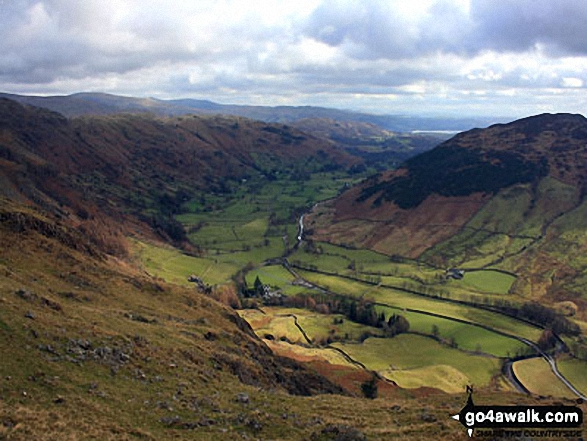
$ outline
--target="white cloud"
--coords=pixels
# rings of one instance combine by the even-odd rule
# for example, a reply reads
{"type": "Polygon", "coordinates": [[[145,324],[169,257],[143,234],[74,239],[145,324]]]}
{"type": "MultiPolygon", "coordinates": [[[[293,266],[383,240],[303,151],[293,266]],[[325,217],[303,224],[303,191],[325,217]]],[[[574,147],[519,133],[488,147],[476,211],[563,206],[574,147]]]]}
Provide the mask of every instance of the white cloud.
{"type": "Polygon", "coordinates": [[[581,111],[587,99],[585,84],[587,68],[587,4],[582,0],[518,0],[509,3],[490,0],[302,0],[294,2],[279,0],[180,0],[173,2],[159,0],[16,0],[0,3],[0,89],[20,93],[67,93],[89,90],[165,98],[192,96],[220,101],[259,104],[312,104],[391,112],[491,113],[517,116],[522,109],[581,111]]]}
{"type": "Polygon", "coordinates": [[[582,79],[573,77],[564,77],[561,82],[561,86],[567,88],[582,88],[584,83],[582,79]]]}

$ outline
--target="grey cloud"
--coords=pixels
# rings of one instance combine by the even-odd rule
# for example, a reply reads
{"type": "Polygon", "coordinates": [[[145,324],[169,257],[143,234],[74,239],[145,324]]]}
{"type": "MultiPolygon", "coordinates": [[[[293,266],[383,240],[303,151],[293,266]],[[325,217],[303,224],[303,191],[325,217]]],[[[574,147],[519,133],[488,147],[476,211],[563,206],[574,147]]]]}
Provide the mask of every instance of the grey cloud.
{"type": "Polygon", "coordinates": [[[540,43],[553,55],[561,54],[587,54],[587,3],[583,0],[520,0],[504,2],[496,2],[492,0],[471,0],[471,16],[476,25],[475,32],[469,42],[475,45],[471,48],[476,50],[487,49],[522,52],[533,48],[540,43]]]}
{"type": "Polygon", "coordinates": [[[462,52],[461,46],[470,25],[464,11],[453,4],[442,2],[435,3],[429,11],[421,10],[422,15],[417,18],[400,14],[392,1],[376,0],[368,3],[339,0],[323,2],[309,19],[305,29],[306,35],[333,46],[340,46],[351,56],[358,58],[371,59],[387,58],[391,59],[416,57],[430,54],[443,50],[462,52]]]}
{"type": "Polygon", "coordinates": [[[191,60],[204,60],[212,55],[215,48],[193,44],[185,33],[185,24],[166,11],[171,10],[171,6],[155,9],[141,8],[141,3],[136,3],[128,16],[116,20],[107,2],[94,0],[46,0],[42,1],[19,1],[17,7],[0,6],[3,24],[0,30],[0,78],[27,83],[50,82],[59,78],[67,77],[76,79],[111,73],[121,74],[163,63],[173,63],[191,60]]]}
{"type": "Polygon", "coordinates": [[[587,2],[583,0],[471,0],[469,10],[450,0],[433,1],[428,9],[416,9],[420,3],[403,0],[324,0],[314,9],[274,19],[271,13],[266,21],[261,16],[266,5],[253,1],[246,7],[238,0],[208,0],[167,2],[159,0],[0,0],[0,84],[13,90],[52,91],[59,87],[81,90],[90,87],[116,93],[153,93],[163,97],[191,96],[224,97],[225,102],[255,97],[267,100],[298,96],[328,102],[352,100],[354,96],[397,96],[407,100],[415,94],[437,106],[449,92],[455,97],[479,92],[479,100],[497,99],[490,90],[570,87],[582,80],[587,85],[580,61],[568,64],[561,55],[587,54],[587,2]]]}
{"type": "Polygon", "coordinates": [[[307,35],[332,46],[341,47],[348,55],[358,58],[387,58],[391,59],[423,56],[437,52],[474,55],[486,50],[522,52],[534,49],[539,44],[554,56],[562,54],[587,54],[587,3],[583,0],[519,0],[498,2],[494,0],[471,0],[469,13],[453,3],[438,0],[424,13],[417,18],[399,14],[391,1],[377,0],[367,3],[342,0],[331,0],[321,4],[310,18],[305,29],[307,35]]]}
{"type": "Polygon", "coordinates": [[[328,1],[319,6],[309,20],[305,31],[307,35],[331,46],[343,46],[352,57],[372,59],[390,57],[405,57],[413,54],[415,47],[415,39],[404,29],[404,25],[388,2],[378,1],[369,3],[341,1],[328,1]]]}

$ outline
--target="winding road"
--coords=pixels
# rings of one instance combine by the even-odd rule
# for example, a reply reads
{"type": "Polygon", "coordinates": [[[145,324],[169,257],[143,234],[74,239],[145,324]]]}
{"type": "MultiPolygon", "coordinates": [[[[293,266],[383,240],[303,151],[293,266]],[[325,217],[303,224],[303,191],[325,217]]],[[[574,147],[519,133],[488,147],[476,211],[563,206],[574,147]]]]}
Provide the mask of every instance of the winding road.
{"type": "Polygon", "coordinates": [[[299,228],[298,232],[297,241],[298,241],[297,245],[298,247],[301,242],[303,237],[304,227],[304,218],[305,214],[303,214],[300,216],[299,223],[299,228]]]}
{"type": "Polygon", "coordinates": [[[528,340],[523,338],[518,339],[531,347],[539,353],[541,357],[545,359],[549,365],[551,370],[558,379],[570,390],[576,395],[583,400],[587,400],[587,397],[574,387],[560,372],[557,367],[555,358],[541,350],[536,344],[528,340]]]}

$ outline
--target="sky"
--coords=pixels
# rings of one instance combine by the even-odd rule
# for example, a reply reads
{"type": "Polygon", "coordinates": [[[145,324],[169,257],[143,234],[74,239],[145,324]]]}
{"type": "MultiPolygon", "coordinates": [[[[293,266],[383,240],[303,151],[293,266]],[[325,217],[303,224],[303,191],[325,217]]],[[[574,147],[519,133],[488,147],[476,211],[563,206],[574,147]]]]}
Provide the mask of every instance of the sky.
{"type": "Polygon", "coordinates": [[[433,116],[498,116],[521,117],[544,112],[587,113],[587,0],[173,0],[0,0],[0,92],[39,95],[56,95],[83,92],[101,92],[138,97],[207,99],[226,104],[279,105],[311,105],[355,110],[380,114],[403,114],[433,116]]]}

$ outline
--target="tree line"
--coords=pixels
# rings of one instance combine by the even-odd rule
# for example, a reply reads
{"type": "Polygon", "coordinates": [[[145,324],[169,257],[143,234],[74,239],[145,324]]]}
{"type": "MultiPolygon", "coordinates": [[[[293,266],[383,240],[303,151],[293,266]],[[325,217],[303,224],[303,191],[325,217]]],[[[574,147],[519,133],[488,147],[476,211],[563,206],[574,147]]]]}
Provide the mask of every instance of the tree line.
{"type": "Polygon", "coordinates": [[[315,293],[290,297],[286,297],[282,299],[283,306],[309,309],[322,314],[339,314],[344,316],[349,320],[364,325],[382,329],[387,337],[391,337],[403,333],[408,332],[410,327],[408,320],[403,315],[393,314],[387,317],[384,312],[378,313],[373,302],[363,299],[357,299],[339,295],[331,294],[313,294],[315,293]]]}

